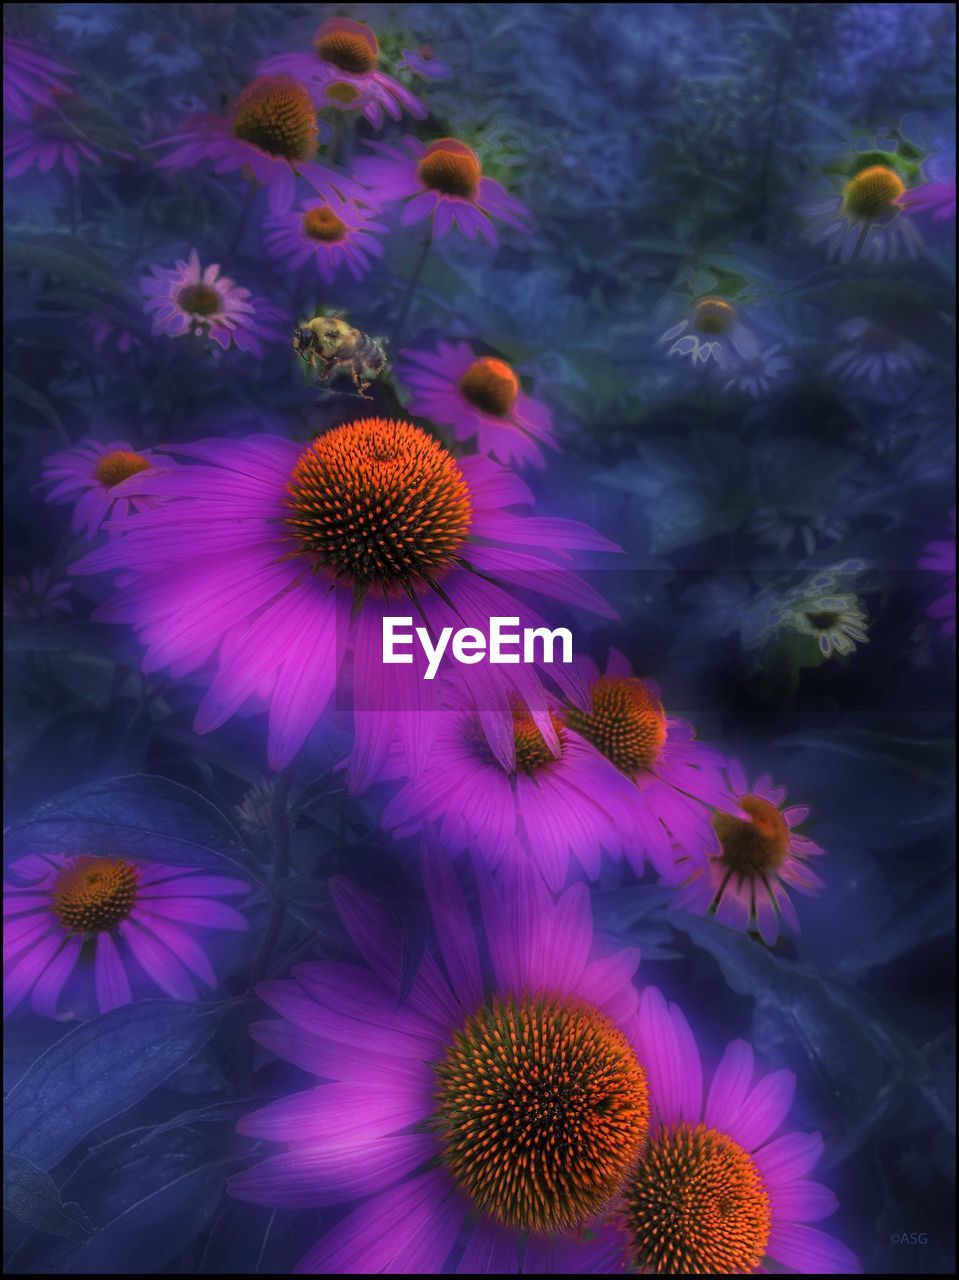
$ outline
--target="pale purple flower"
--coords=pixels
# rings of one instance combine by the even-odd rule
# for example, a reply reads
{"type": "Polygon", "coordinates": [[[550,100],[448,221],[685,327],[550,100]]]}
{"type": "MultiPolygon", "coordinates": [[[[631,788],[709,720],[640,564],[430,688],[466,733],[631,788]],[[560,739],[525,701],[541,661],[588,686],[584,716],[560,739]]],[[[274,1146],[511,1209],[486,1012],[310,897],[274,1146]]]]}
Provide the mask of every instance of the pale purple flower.
{"type": "Polygon", "coordinates": [[[151,266],[151,275],[142,279],[141,288],[146,300],[144,309],[152,320],[152,333],[178,337],[190,334],[212,338],[224,351],[232,345],[258,357],[263,351],[262,340],[278,341],[282,336],[273,326],[281,313],[262,300],[252,297],[247,289],[237,286],[233,280],[221,275],[218,263],[202,269],[197,251],[193,248],[187,261],[179,260],[173,269],[151,266]]]}
{"type": "Polygon", "coordinates": [[[866,317],[855,317],[840,324],[836,331],[843,344],[824,368],[826,374],[877,393],[885,399],[893,397],[904,383],[914,378],[928,367],[929,357],[915,342],[866,317]]]}
{"type": "Polygon", "coordinates": [[[435,56],[435,52],[431,46],[426,45],[416,50],[404,50],[400,60],[401,64],[413,73],[429,81],[440,81],[449,77],[452,73],[451,66],[435,56]]]}
{"type": "Polygon", "coordinates": [[[96,149],[74,128],[57,107],[36,108],[31,117],[22,124],[6,129],[4,136],[4,176],[11,180],[34,168],[42,175],[63,167],[75,180],[79,176],[84,163],[99,166],[102,160],[96,149]]]}
{"type": "Polygon", "coordinates": [[[264,221],[264,243],[270,256],[284,263],[288,270],[297,271],[312,263],[320,277],[328,286],[344,268],[356,280],[362,279],[372,268],[371,258],[381,258],[384,248],[377,237],[388,229],[354,201],[323,201],[313,198],[304,201],[290,211],[270,216],[264,221]]]}
{"type": "Polygon", "coordinates": [[[808,864],[808,859],[824,856],[824,849],[796,829],[807,820],[811,809],[805,805],[784,806],[788,788],[774,784],[769,773],[758,776],[751,787],[742,765],[734,759],[728,767],[729,787],[743,812],[740,817],[727,813],[715,813],[713,823],[721,850],[704,865],[687,853],[677,859],[677,876],[684,881],[673,905],[702,915],[712,911],[720,922],[738,930],[755,929],[769,946],[775,944],[781,923],[798,933],[800,925],[788,893],[790,889],[812,896],[822,890],[823,882],[808,864]]]}
{"type": "Polygon", "coordinates": [[[880,264],[904,257],[916,258],[923,241],[918,228],[913,225],[911,209],[903,198],[907,194],[903,180],[894,169],[886,165],[868,165],[848,179],[841,193],[811,206],[805,211],[807,219],[804,235],[807,240],[822,247],[828,259],[847,263],[856,258],[880,264]]]}
{"type": "Polygon", "coordinates": [[[941,575],[946,590],[927,607],[926,615],[940,621],[942,634],[954,637],[956,633],[956,568],[957,562],[955,529],[956,513],[954,508],[950,513],[952,538],[933,541],[926,546],[918,567],[941,575]]]}
{"type": "Polygon", "coordinates": [[[56,581],[50,567],[36,567],[28,574],[5,578],[3,586],[3,618],[19,621],[51,620],[58,615],[72,613],[72,607],[66,598],[73,589],[72,583],[56,581]]]}
{"type": "Polygon", "coordinates": [[[213,989],[217,984],[215,972],[197,936],[209,930],[244,931],[249,927],[243,915],[218,899],[248,893],[250,887],[242,881],[188,867],[161,864],[110,855],[70,856],[33,854],[11,863],[4,886],[4,1017],[30,995],[34,1011],[51,1018],[74,1011],[60,1002],[66,991],[68,1005],[94,1002],[101,1013],[124,1004],[153,987],[178,1000],[197,1000],[196,980],[213,989]]]}
{"type": "Polygon", "coordinates": [[[452,344],[440,340],[435,351],[416,349],[402,351],[396,363],[397,375],[411,387],[410,410],[452,429],[456,441],[475,439],[480,451],[507,465],[546,465],[541,445],[556,448],[550,411],[546,406],[525,394],[513,367],[497,357],[478,356],[466,342],[452,344]]]}
{"type": "Polygon", "coordinates": [[[479,234],[494,246],[499,242],[493,220],[501,221],[523,233],[530,231],[530,213],[522,203],[508,194],[501,184],[483,174],[479,157],[465,143],[453,138],[441,138],[427,145],[411,136],[405,136],[398,147],[370,141],[366,144],[374,154],[359,158],[354,165],[354,176],[381,206],[404,200],[400,221],[405,227],[430,218],[433,237],[442,238],[455,226],[471,241],[479,234]]]}

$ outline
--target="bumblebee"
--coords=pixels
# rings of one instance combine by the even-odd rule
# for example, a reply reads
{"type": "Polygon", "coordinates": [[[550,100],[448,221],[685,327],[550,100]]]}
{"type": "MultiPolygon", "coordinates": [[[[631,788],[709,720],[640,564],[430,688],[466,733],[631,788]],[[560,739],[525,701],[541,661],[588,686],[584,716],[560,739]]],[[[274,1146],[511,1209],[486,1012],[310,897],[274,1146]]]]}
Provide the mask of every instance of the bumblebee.
{"type": "Polygon", "coordinates": [[[293,336],[293,349],[326,385],[336,374],[349,374],[361,398],[371,399],[367,391],[372,382],[386,371],[388,363],[383,346],[379,341],[350,325],[344,317],[319,315],[295,328],[293,336]]]}

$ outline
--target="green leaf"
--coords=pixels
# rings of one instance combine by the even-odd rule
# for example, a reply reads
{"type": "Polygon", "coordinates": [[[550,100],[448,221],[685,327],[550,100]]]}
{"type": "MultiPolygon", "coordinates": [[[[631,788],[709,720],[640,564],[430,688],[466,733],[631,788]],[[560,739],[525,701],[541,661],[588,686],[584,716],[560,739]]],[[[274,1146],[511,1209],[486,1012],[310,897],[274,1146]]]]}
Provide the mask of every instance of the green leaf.
{"type": "Polygon", "coordinates": [[[3,1160],[4,1194],[4,1209],[20,1221],[37,1231],[77,1242],[91,1233],[93,1229],[86,1215],[78,1204],[72,1202],[64,1203],[54,1180],[29,1160],[14,1153],[5,1152],[3,1160]]]}

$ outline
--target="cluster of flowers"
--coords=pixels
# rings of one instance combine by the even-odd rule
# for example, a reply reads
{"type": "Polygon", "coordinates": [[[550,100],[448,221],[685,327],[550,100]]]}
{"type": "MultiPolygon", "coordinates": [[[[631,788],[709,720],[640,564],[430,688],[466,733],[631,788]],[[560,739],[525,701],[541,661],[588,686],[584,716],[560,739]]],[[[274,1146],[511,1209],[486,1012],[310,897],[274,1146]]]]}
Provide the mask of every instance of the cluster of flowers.
{"type": "MultiPolygon", "coordinates": [[[[528,513],[534,498],[511,468],[544,464],[544,448],[556,447],[549,410],[525,392],[513,367],[459,342],[398,357],[414,414],[450,429],[457,444],[475,440],[477,452],[461,457],[411,421],[360,416],[302,445],[276,433],[139,450],[127,442],[85,443],[48,460],[49,499],[73,503],[74,531],[110,537],[75,564],[75,572],[112,574],[116,588],[97,616],[133,626],[145,647],[143,668],[206,681],[194,728],[206,734],[250,705],[267,712],[270,767],[288,768],[333,704],[352,700],[353,743],[346,769],[349,788],[391,787],[382,825],[399,836],[419,835],[439,956],[428,953],[404,998],[402,944],[388,910],[347,881],[334,886],[339,914],[364,964],[310,963],[258,992],[280,1018],[254,1027],[256,1040],[325,1083],[247,1116],[240,1130],[284,1149],[231,1182],[233,1195],[280,1208],[360,1203],[300,1263],[301,1272],[458,1271],[467,1272],[752,1272],[776,1264],[806,1273],[858,1270],[847,1249],[812,1226],[837,1207],[831,1192],[806,1178],[822,1150],[817,1135],[782,1133],[794,1085],[788,1071],[755,1080],[752,1049],[731,1044],[707,1086],[696,1040],[682,1013],[654,990],[636,991],[636,953],[595,956],[588,890],[569,881],[574,861],[594,880],[605,853],[642,873],[648,860],[682,907],[775,943],[782,925],[799,928],[789,889],[813,894],[822,884],[809,865],[824,851],[799,829],[810,814],[765,773],[754,780],[665,709],[662,692],[614,650],[602,671],[586,658],[559,674],[536,667],[477,667],[434,688],[411,667],[385,667],[380,660],[381,618],[399,598],[435,630],[506,616],[541,625],[528,596],[615,616],[574,567],[580,555],[617,549],[583,524],[528,513]],[[476,932],[458,869],[470,857],[483,927],[476,932]]],[[[356,111],[372,126],[427,110],[402,83],[378,70],[378,40],[365,24],[334,18],[317,32],[314,51],[271,58],[225,116],[193,116],[166,142],[165,173],[210,163],[216,173],[245,173],[269,193],[266,249],[297,267],[313,260],[324,280],[343,267],[360,279],[380,250],[381,210],[400,205],[402,226],[430,219],[430,234],[497,241],[496,221],[522,233],[531,219],[460,139],[373,145],[347,177],[317,163],[318,110],[356,111]]],[[[29,856],[9,869],[6,1010],[28,999],[45,1016],[124,1004],[147,982],[182,1000],[217,981],[198,932],[246,929],[245,916],[219,900],[250,888],[235,878],[118,856],[29,856]]],[[[277,315],[193,252],[172,270],[155,268],[144,288],[156,332],[197,335],[258,355],[277,315]]],[[[698,362],[763,355],[729,302],[708,297],[664,338],[698,362]]],[[[903,193],[868,171],[852,179],[837,218],[879,254],[902,241],[903,193]]],[[[18,47],[11,110],[49,109],[64,70],[18,47]]],[[[406,55],[409,68],[434,78],[442,68],[425,55],[406,55]]]]}

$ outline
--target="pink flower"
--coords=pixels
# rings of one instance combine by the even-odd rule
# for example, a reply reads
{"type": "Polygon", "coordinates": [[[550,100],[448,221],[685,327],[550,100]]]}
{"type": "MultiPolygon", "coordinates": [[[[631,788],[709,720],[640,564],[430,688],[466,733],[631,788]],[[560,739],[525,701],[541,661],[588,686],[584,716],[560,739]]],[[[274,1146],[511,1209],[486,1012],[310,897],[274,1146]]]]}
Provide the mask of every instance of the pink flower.
{"type": "MultiPolygon", "coordinates": [[[[824,883],[810,868],[807,859],[824,856],[824,849],[794,829],[804,823],[810,811],[807,805],[783,807],[788,788],[774,785],[769,774],[759,775],[751,788],[740,762],[733,760],[728,767],[729,785],[746,818],[716,812],[712,823],[721,848],[705,865],[692,868],[673,904],[702,915],[713,911],[718,921],[737,930],[756,929],[767,944],[775,944],[781,921],[796,933],[800,924],[788,894],[790,888],[807,895],[816,895],[824,883]]],[[[682,876],[693,867],[690,857],[679,858],[676,871],[682,876]]]]}
{"type": "Polygon", "coordinates": [[[344,268],[358,281],[372,269],[371,258],[381,257],[384,249],[376,236],[386,232],[386,227],[376,221],[354,201],[322,201],[314,198],[300,203],[296,209],[269,217],[264,222],[266,248],[271,257],[283,261],[289,271],[299,271],[311,261],[324,283],[329,285],[344,268]]]}
{"type": "Polygon", "coordinates": [[[427,146],[410,136],[402,138],[402,149],[373,141],[366,144],[375,154],[357,159],[353,175],[383,205],[401,200],[405,201],[401,216],[402,226],[411,225],[428,218],[432,218],[432,235],[442,238],[455,226],[471,241],[479,234],[494,246],[499,242],[492,219],[501,221],[524,233],[529,233],[531,215],[524,205],[506,192],[500,183],[483,175],[478,155],[464,143],[454,138],[442,138],[427,146]]]}
{"type": "Polygon", "coordinates": [[[400,120],[404,110],[416,119],[424,119],[428,113],[424,104],[399,82],[378,69],[379,44],[375,33],[363,23],[347,18],[331,18],[318,29],[314,41],[314,53],[282,54],[269,59],[258,68],[258,74],[292,76],[307,86],[317,110],[333,109],[361,113],[376,130],[384,124],[384,112],[395,120],[400,120]]]}
{"type": "MultiPolygon", "coordinates": [[[[85,440],[75,447],[50,456],[44,463],[43,484],[49,487],[46,502],[75,504],[70,525],[73,532],[82,532],[91,539],[99,530],[111,512],[124,516],[135,504],[139,477],[150,471],[156,465],[150,450],[136,451],[126,441],[117,441],[106,444],[93,440],[85,440]]],[[[161,464],[169,466],[169,460],[163,459],[161,464]]]]}
{"type": "Polygon", "coordinates": [[[439,424],[451,427],[458,442],[475,438],[479,449],[507,465],[545,465],[541,445],[556,448],[549,408],[524,393],[514,369],[502,359],[477,355],[467,343],[450,344],[440,341],[435,351],[411,350],[402,351],[396,365],[398,375],[411,387],[410,411],[424,416],[439,424]]]}
{"type": "Polygon", "coordinates": [[[206,953],[195,936],[198,930],[247,930],[247,921],[238,911],[216,899],[247,893],[250,887],[241,881],[184,867],[150,863],[113,856],[66,856],[32,854],[13,863],[9,869],[13,883],[4,882],[5,950],[4,1017],[31,994],[34,1011],[56,1018],[67,982],[76,975],[77,983],[71,994],[79,1003],[87,986],[101,1013],[130,1002],[144,979],[174,999],[197,1000],[196,979],[213,989],[217,979],[206,953]],[[93,963],[85,964],[84,950],[93,963]]]}

